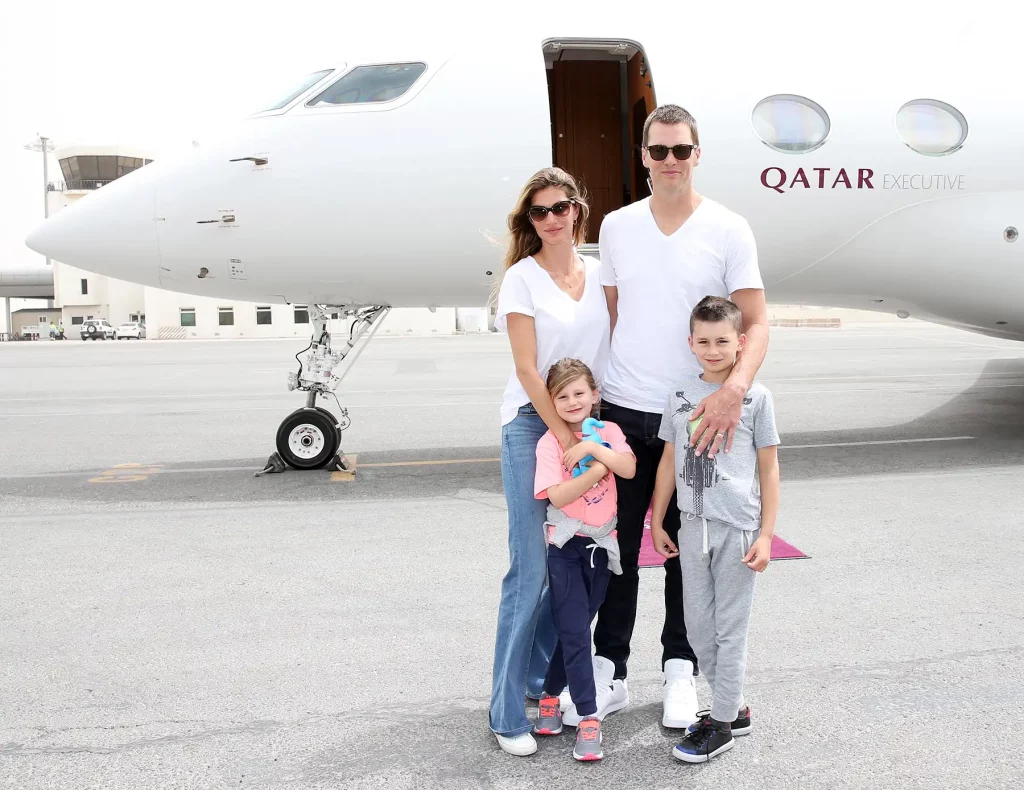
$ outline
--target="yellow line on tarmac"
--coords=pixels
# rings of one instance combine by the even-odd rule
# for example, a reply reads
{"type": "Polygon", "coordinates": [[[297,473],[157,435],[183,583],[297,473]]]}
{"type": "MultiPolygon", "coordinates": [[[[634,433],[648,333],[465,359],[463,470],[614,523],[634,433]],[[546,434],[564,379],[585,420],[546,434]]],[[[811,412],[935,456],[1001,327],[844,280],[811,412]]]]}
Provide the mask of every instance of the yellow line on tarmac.
{"type": "MultiPolygon", "coordinates": [[[[366,463],[360,468],[385,468],[452,465],[500,462],[501,458],[474,458],[470,459],[449,459],[366,463]]],[[[355,479],[356,469],[356,455],[347,456],[352,468],[345,471],[335,471],[331,473],[331,482],[348,482],[355,479]]]]}
{"type": "Polygon", "coordinates": [[[499,462],[501,458],[480,458],[476,459],[460,459],[430,460],[374,463],[364,464],[364,468],[371,467],[381,468],[388,467],[421,466],[446,465],[477,463],[499,462]]]}

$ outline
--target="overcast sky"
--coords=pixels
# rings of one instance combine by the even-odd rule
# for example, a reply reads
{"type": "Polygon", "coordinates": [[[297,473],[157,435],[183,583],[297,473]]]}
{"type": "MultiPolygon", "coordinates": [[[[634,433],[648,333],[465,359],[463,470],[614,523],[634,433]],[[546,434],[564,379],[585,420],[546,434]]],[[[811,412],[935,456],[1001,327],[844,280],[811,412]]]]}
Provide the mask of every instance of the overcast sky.
{"type": "MultiPolygon", "coordinates": [[[[42,133],[58,144],[118,144],[148,148],[157,155],[197,139],[264,106],[305,73],[343,59],[353,50],[365,51],[367,36],[384,36],[393,47],[438,26],[445,17],[436,3],[424,3],[320,2],[286,3],[177,1],[144,3],[115,0],[42,0],[10,0],[0,12],[0,168],[0,266],[43,260],[24,246],[24,237],[43,218],[42,155],[22,149],[42,133]]],[[[58,164],[50,157],[50,180],[62,180],[58,164]]]]}

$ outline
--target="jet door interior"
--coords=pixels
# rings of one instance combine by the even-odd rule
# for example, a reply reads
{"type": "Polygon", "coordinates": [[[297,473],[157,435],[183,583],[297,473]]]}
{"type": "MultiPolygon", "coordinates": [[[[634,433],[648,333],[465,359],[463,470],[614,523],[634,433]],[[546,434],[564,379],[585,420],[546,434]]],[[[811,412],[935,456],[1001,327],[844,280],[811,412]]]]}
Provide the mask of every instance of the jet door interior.
{"type": "Polygon", "coordinates": [[[603,217],[610,212],[649,195],[646,173],[641,160],[642,129],[647,115],[656,108],[653,79],[646,55],[638,43],[625,40],[586,40],[560,39],[546,41],[543,48],[547,76],[551,124],[553,162],[583,182],[591,199],[591,217],[587,242],[596,244],[603,217]]]}

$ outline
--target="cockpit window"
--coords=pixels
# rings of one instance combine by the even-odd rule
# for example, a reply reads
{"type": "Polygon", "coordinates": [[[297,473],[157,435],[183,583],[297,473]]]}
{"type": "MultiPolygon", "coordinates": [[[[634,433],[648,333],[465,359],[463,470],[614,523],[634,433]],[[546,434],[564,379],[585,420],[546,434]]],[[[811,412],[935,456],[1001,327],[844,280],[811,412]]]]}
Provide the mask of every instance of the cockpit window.
{"type": "Polygon", "coordinates": [[[267,112],[281,109],[314,85],[318,83],[328,75],[332,73],[333,69],[326,69],[306,75],[298,86],[293,87],[284,97],[272,106],[263,109],[259,112],[267,112]]]}
{"type": "Polygon", "coordinates": [[[366,103],[375,103],[391,101],[405,94],[426,69],[425,63],[403,63],[363,66],[358,66],[306,104],[310,107],[319,107],[366,103]]]}

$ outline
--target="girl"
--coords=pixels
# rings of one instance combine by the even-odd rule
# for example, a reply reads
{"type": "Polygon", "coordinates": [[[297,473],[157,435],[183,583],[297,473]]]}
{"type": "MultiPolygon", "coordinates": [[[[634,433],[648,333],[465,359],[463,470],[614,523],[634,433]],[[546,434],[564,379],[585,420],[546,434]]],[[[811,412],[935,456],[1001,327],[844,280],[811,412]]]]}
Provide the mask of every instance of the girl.
{"type": "MultiPolygon", "coordinates": [[[[636,461],[620,428],[612,422],[596,423],[601,441],[581,441],[566,450],[551,430],[540,439],[536,452],[535,497],[549,500],[547,511],[547,557],[551,602],[558,640],[545,680],[536,732],[543,735],[557,735],[563,730],[558,696],[568,683],[574,705],[572,722],[567,711],[566,723],[578,725],[573,757],[580,761],[600,760],[603,756],[591,651],[591,623],[604,600],[610,573],[622,574],[615,533],[616,517],[615,475],[630,480],[635,474],[636,461]],[[590,462],[585,472],[578,468],[585,459],[590,462]]],[[[577,359],[564,359],[552,366],[546,383],[558,416],[567,423],[578,439],[582,437],[584,419],[597,416],[598,388],[590,369],[577,359]]]]}
{"type": "Polygon", "coordinates": [[[555,410],[544,379],[551,366],[562,357],[574,357],[586,362],[599,382],[607,364],[610,330],[608,307],[600,284],[599,261],[579,255],[576,248],[585,241],[589,207],[574,179],[560,168],[547,168],[536,173],[526,184],[508,221],[511,238],[497,292],[495,328],[508,334],[515,366],[510,376],[501,407],[502,439],[502,477],[508,510],[510,567],[503,580],[497,626],[489,723],[502,750],[518,756],[532,754],[537,748],[525,707],[525,695],[538,699],[556,638],[546,583],[545,503],[533,497],[537,442],[549,430],[566,449],[579,440],[555,410]]]}

